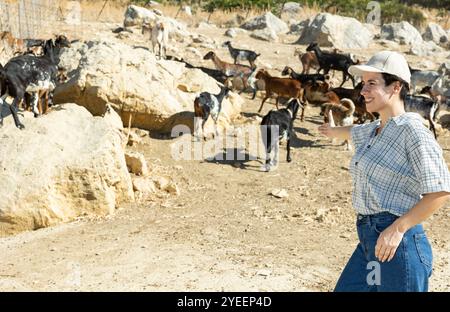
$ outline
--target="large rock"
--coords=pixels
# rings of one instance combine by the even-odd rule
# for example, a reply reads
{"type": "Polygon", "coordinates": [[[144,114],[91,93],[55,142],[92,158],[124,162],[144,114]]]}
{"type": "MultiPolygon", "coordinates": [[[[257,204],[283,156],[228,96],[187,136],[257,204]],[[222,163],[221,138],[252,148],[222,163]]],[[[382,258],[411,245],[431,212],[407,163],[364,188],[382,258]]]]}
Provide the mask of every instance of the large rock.
{"type": "Polygon", "coordinates": [[[15,127],[11,116],[5,117],[5,124],[1,129],[0,168],[0,236],[15,233],[20,231],[37,229],[72,220],[81,215],[109,215],[120,205],[134,200],[131,179],[126,166],[123,147],[123,138],[119,130],[101,117],[94,117],[84,108],[74,104],[66,104],[39,118],[33,118],[31,113],[26,112],[22,120],[26,127],[22,132],[15,127]]]}
{"type": "MultiPolygon", "coordinates": [[[[132,47],[123,43],[107,42],[89,42],[75,44],[69,49],[65,49],[61,56],[60,65],[68,69],[71,77],[70,81],[56,89],[54,100],[57,103],[73,102],[85,107],[94,115],[101,115],[105,110],[105,105],[109,102],[120,115],[124,124],[128,126],[129,118],[131,118],[131,126],[143,129],[170,132],[173,126],[179,123],[186,124],[186,117],[192,121],[187,124],[192,130],[193,124],[193,103],[196,95],[202,91],[218,93],[219,88],[215,80],[198,69],[186,69],[184,63],[173,61],[157,60],[154,54],[142,47],[132,47]]],[[[231,120],[240,113],[240,97],[230,98],[232,102],[228,98],[224,100],[219,120],[231,120]]],[[[227,122],[224,127],[228,127],[227,122]]]]}
{"type": "Polygon", "coordinates": [[[281,12],[281,18],[284,20],[286,20],[297,17],[298,15],[302,10],[302,8],[300,4],[295,2],[285,2],[283,6],[281,12]]]}
{"type": "Polygon", "coordinates": [[[406,21],[401,21],[403,22],[397,23],[386,24],[382,26],[380,35],[381,39],[391,40],[397,42],[401,44],[413,45],[420,44],[423,42],[422,36],[416,28],[406,21]]]}
{"type": "Polygon", "coordinates": [[[439,25],[434,23],[429,23],[423,35],[422,36],[424,40],[428,41],[432,41],[437,44],[445,44],[448,40],[446,31],[439,25]]]}
{"type": "Polygon", "coordinates": [[[411,46],[410,53],[411,53],[418,56],[432,56],[445,51],[440,47],[433,41],[423,41],[421,42],[411,46]]]}
{"type": "Polygon", "coordinates": [[[289,33],[292,34],[301,35],[306,27],[308,27],[310,21],[311,20],[307,19],[300,22],[293,20],[292,21],[289,26],[290,30],[289,33]]]}
{"type": "Polygon", "coordinates": [[[234,38],[235,37],[240,34],[246,34],[247,32],[246,30],[239,28],[230,28],[226,30],[225,35],[226,36],[234,38]]]}
{"type": "Polygon", "coordinates": [[[314,19],[304,30],[297,43],[307,45],[312,42],[316,42],[323,47],[333,47],[344,50],[347,49],[363,49],[368,47],[372,40],[373,34],[357,20],[353,18],[339,16],[326,13],[319,13],[314,19]]]}
{"type": "Polygon", "coordinates": [[[300,13],[302,9],[301,5],[299,3],[295,2],[285,2],[282,8],[282,13],[295,14],[300,13]]]}
{"type": "Polygon", "coordinates": [[[124,23],[124,27],[137,26],[141,26],[144,21],[152,21],[156,20],[157,16],[157,14],[152,10],[148,10],[148,9],[133,5],[129,5],[126,10],[125,15],[124,23]]]}
{"type": "Polygon", "coordinates": [[[272,29],[268,28],[264,29],[261,29],[255,30],[249,35],[253,38],[271,42],[277,42],[280,40],[279,39],[276,33],[272,29]]]}
{"type": "Polygon", "coordinates": [[[286,23],[274,15],[270,12],[263,15],[256,17],[240,26],[247,30],[259,30],[268,28],[277,34],[288,33],[289,29],[286,23]]]}

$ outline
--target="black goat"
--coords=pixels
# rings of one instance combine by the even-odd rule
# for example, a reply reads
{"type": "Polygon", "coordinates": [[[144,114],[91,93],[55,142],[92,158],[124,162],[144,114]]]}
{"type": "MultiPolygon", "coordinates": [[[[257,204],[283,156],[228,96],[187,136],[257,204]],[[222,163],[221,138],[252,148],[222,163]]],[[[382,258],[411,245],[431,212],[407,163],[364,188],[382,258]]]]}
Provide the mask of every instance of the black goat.
{"type": "Polygon", "coordinates": [[[279,140],[283,137],[287,139],[287,163],[292,161],[290,154],[290,140],[293,129],[293,123],[296,118],[297,113],[301,105],[298,99],[293,99],[288,103],[287,108],[276,110],[271,110],[268,114],[263,117],[261,124],[261,133],[266,153],[266,161],[264,167],[263,166],[264,171],[270,171],[271,167],[277,163],[278,157],[278,148],[279,140]],[[273,149],[275,149],[275,160],[272,162],[270,155],[273,149]]]}
{"type": "Polygon", "coordinates": [[[430,129],[433,133],[435,138],[437,138],[435,127],[435,121],[437,117],[440,107],[439,102],[429,98],[430,97],[411,95],[407,95],[404,103],[405,111],[410,112],[415,112],[421,115],[424,119],[428,120],[430,125],[430,129]]]}
{"type": "Polygon", "coordinates": [[[295,72],[291,67],[287,66],[283,69],[283,70],[281,74],[284,75],[289,75],[290,77],[299,81],[303,84],[305,84],[309,81],[311,81],[315,84],[318,80],[320,81],[324,81],[330,77],[322,74],[300,74],[295,72]]]}
{"type": "Polygon", "coordinates": [[[359,64],[360,61],[354,62],[349,55],[321,51],[317,43],[313,42],[307,47],[306,51],[314,51],[317,57],[320,67],[318,70],[318,74],[323,68],[325,76],[331,69],[342,71],[343,75],[343,80],[340,87],[350,78],[354,88],[355,86],[355,81],[352,75],[349,74],[348,69],[351,65],[359,64]]]}
{"type": "Polygon", "coordinates": [[[199,118],[203,119],[202,120],[201,128],[203,135],[204,126],[209,116],[211,116],[215,124],[215,134],[218,135],[217,126],[217,121],[222,107],[222,103],[223,99],[227,96],[230,90],[227,86],[223,86],[218,94],[212,94],[208,92],[203,92],[198,96],[194,99],[194,114],[195,118],[194,123],[195,124],[194,135],[199,138],[198,132],[199,128],[199,118]]]}
{"type": "Polygon", "coordinates": [[[229,50],[231,56],[234,60],[234,64],[236,64],[238,59],[245,60],[249,61],[251,67],[254,68],[257,66],[254,63],[256,59],[261,54],[258,54],[253,51],[249,50],[239,49],[233,48],[230,41],[227,41],[223,43],[223,47],[227,46],[229,50]]]}

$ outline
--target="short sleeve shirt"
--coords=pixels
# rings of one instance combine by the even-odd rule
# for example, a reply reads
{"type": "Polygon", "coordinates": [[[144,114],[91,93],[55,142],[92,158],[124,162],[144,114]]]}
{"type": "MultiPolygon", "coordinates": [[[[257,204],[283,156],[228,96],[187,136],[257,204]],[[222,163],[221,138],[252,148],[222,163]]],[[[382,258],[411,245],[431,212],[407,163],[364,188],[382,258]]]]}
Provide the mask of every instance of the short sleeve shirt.
{"type": "Polygon", "coordinates": [[[383,212],[389,212],[398,216],[405,214],[421,199],[423,194],[443,191],[450,192],[450,175],[444,159],[442,150],[430,130],[423,125],[421,117],[416,113],[406,113],[390,118],[380,133],[376,136],[376,130],[380,124],[379,120],[366,124],[354,126],[351,131],[352,140],[355,146],[355,153],[351,161],[350,170],[353,182],[353,205],[357,213],[367,215],[383,212]]]}

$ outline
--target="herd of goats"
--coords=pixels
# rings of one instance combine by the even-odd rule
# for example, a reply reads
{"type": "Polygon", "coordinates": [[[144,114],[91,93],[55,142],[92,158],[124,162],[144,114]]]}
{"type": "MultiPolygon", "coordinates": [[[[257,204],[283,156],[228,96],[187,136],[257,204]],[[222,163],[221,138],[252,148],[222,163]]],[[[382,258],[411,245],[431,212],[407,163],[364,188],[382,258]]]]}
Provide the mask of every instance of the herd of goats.
{"type": "MultiPolygon", "coordinates": [[[[142,33],[149,32],[154,54],[159,51],[158,56],[175,61],[183,62],[187,68],[198,68],[218,81],[222,87],[218,95],[203,91],[194,101],[194,114],[197,120],[202,120],[201,124],[196,122],[195,133],[199,134],[210,115],[214,121],[217,129],[217,120],[220,113],[222,100],[227,96],[232,79],[241,78],[243,90],[251,89],[253,93],[252,100],[257,96],[257,80],[264,81],[265,96],[262,100],[258,113],[262,110],[265,101],[276,94],[276,110],[270,111],[262,120],[262,126],[275,125],[279,127],[279,137],[283,136],[288,138],[288,150],[287,161],[290,161],[289,144],[289,136],[292,130],[292,125],[298,110],[302,109],[300,120],[304,121],[304,112],[307,104],[320,105],[325,121],[331,115],[338,125],[357,123],[363,123],[367,120],[373,121],[377,116],[366,110],[364,99],[360,94],[362,83],[357,83],[348,71],[349,66],[360,63],[352,54],[347,54],[337,50],[329,51],[322,50],[317,43],[313,42],[308,46],[305,53],[295,50],[303,66],[303,72],[297,73],[287,65],[281,73],[282,77],[272,76],[266,69],[258,69],[255,62],[259,55],[253,51],[233,47],[230,41],[224,42],[223,47],[227,47],[234,62],[230,63],[221,60],[213,50],[204,55],[204,60],[210,60],[214,63],[215,69],[192,65],[182,59],[169,56],[165,53],[168,40],[168,32],[163,23],[159,22],[153,25],[143,24],[142,33]],[[331,87],[329,70],[342,72],[342,81],[339,87],[331,87]],[[278,104],[280,98],[290,99],[285,109],[279,109],[278,104]],[[354,88],[343,88],[342,85],[350,79],[354,88]],[[248,61],[250,66],[237,63],[240,61],[248,61]],[[317,69],[316,73],[310,75],[310,69],[317,69]]],[[[57,85],[64,82],[67,78],[63,69],[58,66],[60,50],[65,47],[70,47],[70,43],[65,36],[58,36],[54,39],[47,40],[21,39],[16,38],[9,32],[0,32],[0,54],[8,49],[16,54],[3,67],[0,63],[0,127],[3,123],[2,107],[9,95],[13,99],[12,104],[8,105],[16,126],[20,129],[24,128],[18,117],[19,106],[32,111],[35,117],[45,113],[52,104],[53,92],[57,85]]],[[[442,92],[436,87],[450,71],[444,63],[436,72],[411,69],[411,93],[415,92],[417,86],[424,86],[418,94],[409,94],[405,103],[405,111],[413,111],[418,113],[429,122],[431,131],[436,135],[435,124],[440,105],[447,104],[447,100],[442,92]]],[[[267,152],[270,153],[273,142],[265,142],[267,152]]],[[[271,137],[270,133],[265,137],[271,137]]]]}

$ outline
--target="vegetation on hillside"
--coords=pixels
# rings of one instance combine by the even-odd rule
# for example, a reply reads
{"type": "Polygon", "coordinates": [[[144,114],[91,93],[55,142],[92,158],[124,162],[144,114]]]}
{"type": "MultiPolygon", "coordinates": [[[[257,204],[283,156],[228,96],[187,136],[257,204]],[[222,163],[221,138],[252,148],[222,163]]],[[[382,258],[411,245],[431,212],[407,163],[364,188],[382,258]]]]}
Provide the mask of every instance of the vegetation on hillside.
{"type": "MultiPolygon", "coordinates": [[[[297,2],[303,5],[316,8],[325,12],[329,12],[340,15],[354,17],[365,23],[367,15],[371,11],[366,7],[371,0],[291,0],[287,1],[281,0],[181,0],[161,0],[160,3],[168,3],[178,5],[185,4],[200,8],[204,11],[211,13],[215,10],[231,11],[236,9],[245,10],[267,10],[271,11],[275,14],[279,14],[280,10],[285,2],[297,2]]],[[[448,16],[450,8],[450,0],[378,0],[380,7],[380,15],[382,24],[394,22],[407,21],[417,26],[422,25],[425,21],[425,17],[421,11],[421,7],[438,9],[441,16],[448,16]]],[[[134,0],[135,3],[144,4],[149,0],[134,0]]]]}

